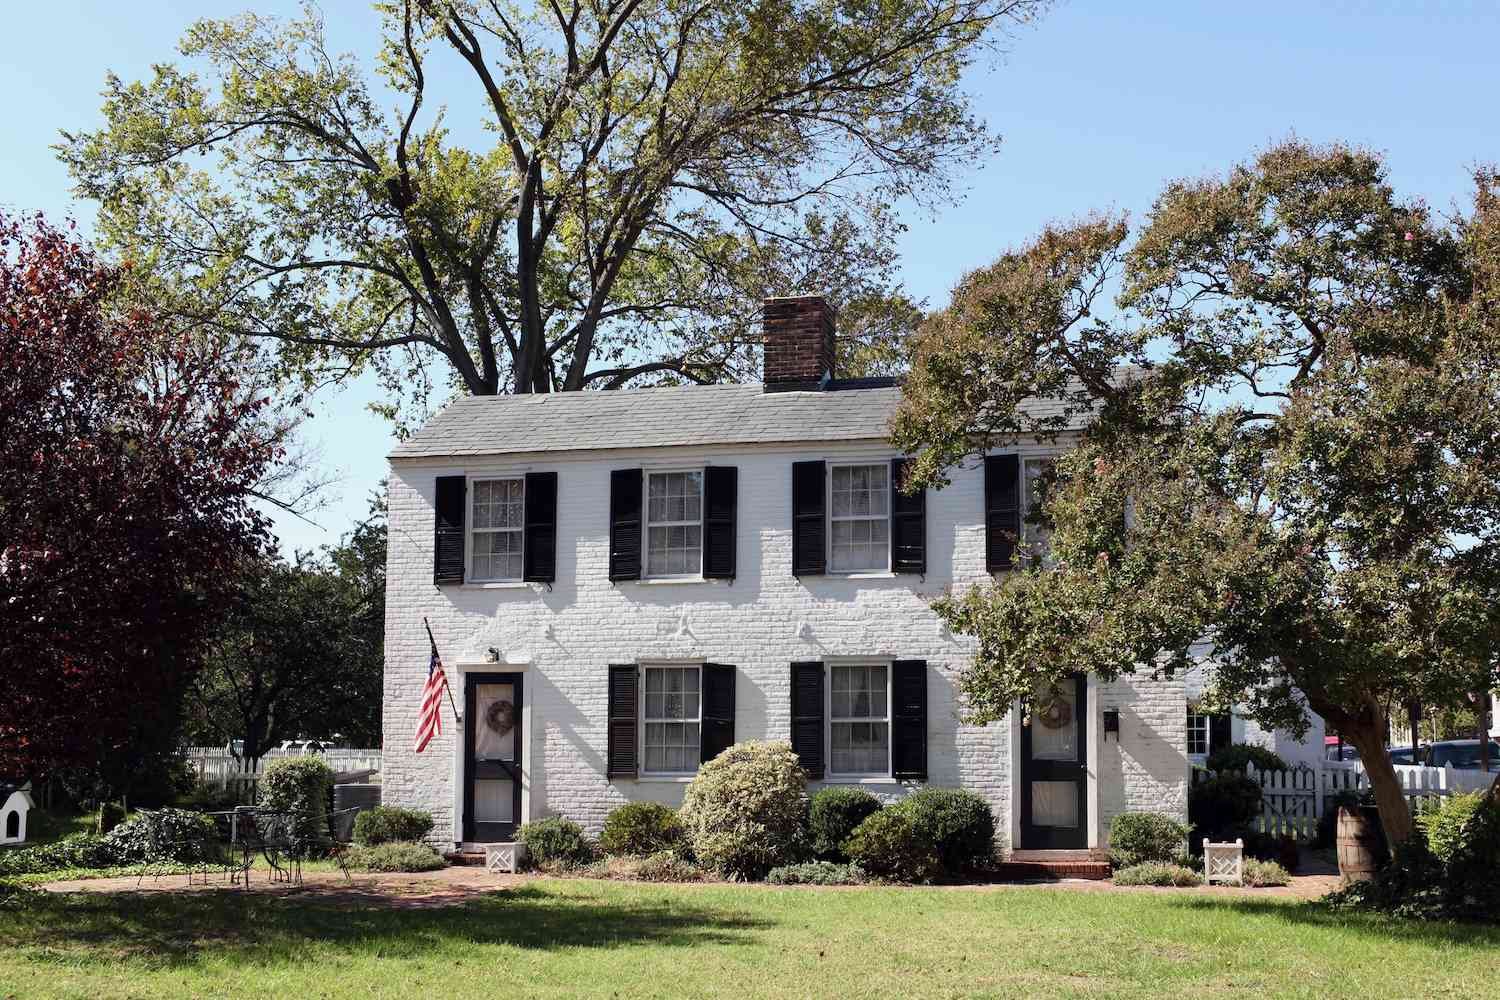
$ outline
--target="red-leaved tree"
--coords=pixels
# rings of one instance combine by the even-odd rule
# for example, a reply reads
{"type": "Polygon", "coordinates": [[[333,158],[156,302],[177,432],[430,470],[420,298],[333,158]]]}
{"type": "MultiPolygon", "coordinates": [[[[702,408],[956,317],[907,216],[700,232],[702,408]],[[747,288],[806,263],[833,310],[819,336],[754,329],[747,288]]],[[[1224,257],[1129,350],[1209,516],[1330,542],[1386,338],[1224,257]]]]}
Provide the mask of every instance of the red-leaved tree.
{"type": "Polygon", "coordinates": [[[223,602],[235,561],[266,548],[269,524],[251,505],[254,487],[280,460],[278,436],[266,415],[267,400],[241,381],[242,365],[233,348],[179,335],[143,311],[116,303],[121,274],[70,233],[36,218],[23,221],[0,216],[0,635],[0,775],[29,776],[59,768],[84,767],[115,775],[115,788],[127,788],[138,749],[171,739],[183,690],[195,669],[205,631],[223,602]]]}

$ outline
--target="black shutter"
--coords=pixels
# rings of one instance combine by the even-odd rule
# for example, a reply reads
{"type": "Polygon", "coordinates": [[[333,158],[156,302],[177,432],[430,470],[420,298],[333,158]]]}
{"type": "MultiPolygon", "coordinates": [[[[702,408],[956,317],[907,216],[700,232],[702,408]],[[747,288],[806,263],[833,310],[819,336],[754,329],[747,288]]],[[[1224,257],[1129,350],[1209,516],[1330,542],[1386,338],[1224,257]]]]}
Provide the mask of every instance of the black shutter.
{"type": "Polygon", "coordinates": [[[824,724],[824,666],[820,661],[791,663],[791,743],[801,762],[801,766],[811,780],[822,780],[825,769],[824,724]]]}
{"type": "Polygon", "coordinates": [[[1209,754],[1211,755],[1230,745],[1232,741],[1230,714],[1214,714],[1209,717],[1209,754]]]}
{"type": "Polygon", "coordinates": [[[899,458],[892,461],[890,470],[891,550],[891,567],[893,572],[922,574],[926,573],[925,550],[925,488],[910,496],[900,489],[914,460],[907,458],[899,458]]]}
{"type": "Polygon", "coordinates": [[[985,466],[986,567],[989,572],[1011,569],[1014,565],[1014,555],[1021,528],[1019,459],[1017,455],[986,456],[985,466]]]}
{"type": "Polygon", "coordinates": [[[524,551],[524,581],[552,583],[556,577],[557,472],[528,473],[525,477],[524,551]]]}
{"type": "Polygon", "coordinates": [[[701,740],[700,760],[707,763],[734,744],[734,729],[736,670],[733,665],[705,664],[702,669],[701,740]]]}
{"type": "Polygon", "coordinates": [[[613,581],[639,579],[641,575],[642,545],[642,470],[638,469],[614,470],[611,474],[610,501],[610,548],[609,579],[613,581]]]}
{"type": "Polygon", "coordinates": [[[705,578],[732,579],[736,574],[737,516],[737,468],[729,466],[709,466],[704,471],[704,538],[702,574],[705,578]]]}
{"type": "Polygon", "coordinates": [[[638,669],[634,664],[626,665],[613,665],[609,667],[608,690],[607,777],[636,777],[638,773],[638,669]]]}
{"type": "Polygon", "coordinates": [[[434,575],[434,585],[463,584],[465,569],[465,528],[466,478],[461,476],[441,476],[436,478],[435,503],[434,575]]]}
{"type": "Polygon", "coordinates": [[[893,775],[896,779],[927,780],[927,663],[922,660],[902,660],[892,663],[892,753],[893,775]]]}
{"type": "Polygon", "coordinates": [[[826,468],[824,461],[795,462],[792,467],[793,521],[793,574],[798,576],[822,574],[826,572],[825,508],[826,468]]]}

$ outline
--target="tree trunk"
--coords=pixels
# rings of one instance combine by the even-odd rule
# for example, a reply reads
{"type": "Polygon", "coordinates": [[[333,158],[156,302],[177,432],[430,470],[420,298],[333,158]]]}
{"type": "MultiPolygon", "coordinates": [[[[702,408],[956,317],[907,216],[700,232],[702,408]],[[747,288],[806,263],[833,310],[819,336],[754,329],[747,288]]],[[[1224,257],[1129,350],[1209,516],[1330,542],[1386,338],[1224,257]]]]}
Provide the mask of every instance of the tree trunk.
{"type": "Polygon", "coordinates": [[[1411,813],[1398,778],[1385,749],[1385,727],[1378,711],[1368,708],[1357,716],[1350,717],[1347,723],[1341,723],[1339,729],[1359,750],[1364,769],[1377,804],[1381,821],[1388,843],[1393,848],[1410,837],[1414,829],[1411,813]]]}

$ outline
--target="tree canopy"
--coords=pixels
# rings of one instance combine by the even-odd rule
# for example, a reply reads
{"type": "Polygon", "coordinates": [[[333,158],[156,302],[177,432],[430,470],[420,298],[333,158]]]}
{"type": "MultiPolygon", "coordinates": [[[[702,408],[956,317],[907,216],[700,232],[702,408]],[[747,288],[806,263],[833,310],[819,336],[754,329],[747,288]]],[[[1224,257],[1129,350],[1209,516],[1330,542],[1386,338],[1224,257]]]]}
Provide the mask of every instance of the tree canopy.
{"type": "Polygon", "coordinates": [[[171,747],[183,693],[199,660],[206,631],[225,600],[224,580],[235,563],[266,549],[268,522],[251,503],[280,460],[283,426],[268,418],[267,398],[243,381],[236,355],[215,342],[174,331],[149,312],[116,308],[121,271],[103,264],[71,234],[37,221],[0,220],[0,414],[0,773],[26,775],[72,766],[98,767],[120,791],[127,787],[140,754],[171,747]]]}
{"type": "Polygon", "coordinates": [[[1074,670],[1110,677],[1206,664],[1214,703],[1235,703],[1263,724],[1303,731],[1309,706],[1360,748],[1393,842],[1410,833],[1410,816],[1384,752],[1387,712],[1410,701],[1451,706],[1500,682],[1495,653],[1500,632],[1500,188],[1493,172],[1478,173],[1473,208],[1446,218],[1390,189],[1381,157],[1358,149],[1288,141],[1221,176],[1169,184],[1134,234],[1123,218],[1095,217],[1052,229],[962,281],[952,301],[920,333],[894,437],[918,458],[918,480],[938,483],[953,464],[1024,435],[1056,436],[1057,422],[1028,419],[1016,406],[1026,396],[1049,398],[1097,416],[1056,468],[1033,519],[1049,533],[1047,554],[995,584],[949,595],[936,608],[955,630],[978,637],[979,655],[961,682],[974,716],[988,720],[1074,670]]]}
{"type": "Polygon", "coordinates": [[[99,229],[112,249],[135,261],[153,299],[194,324],[272,343],[282,370],[322,379],[374,366],[396,398],[422,393],[429,362],[437,359],[460,390],[476,394],[609,388],[640,380],[715,380],[752,367],[760,299],[801,289],[828,290],[842,309],[858,362],[878,365],[916,314],[893,277],[893,199],[944,200],[953,170],[992,150],[995,142],[958,85],[964,69],[1041,11],[1046,0],[558,0],[522,5],[494,1],[398,0],[376,5],[384,23],[375,84],[352,56],[331,54],[315,7],[291,22],[253,15],[195,23],[180,45],[190,65],[163,64],[139,83],[108,78],[102,128],[65,136],[59,148],[82,194],[100,201],[99,229]],[[447,118],[448,102],[476,108],[494,143],[465,147],[447,118]]]}

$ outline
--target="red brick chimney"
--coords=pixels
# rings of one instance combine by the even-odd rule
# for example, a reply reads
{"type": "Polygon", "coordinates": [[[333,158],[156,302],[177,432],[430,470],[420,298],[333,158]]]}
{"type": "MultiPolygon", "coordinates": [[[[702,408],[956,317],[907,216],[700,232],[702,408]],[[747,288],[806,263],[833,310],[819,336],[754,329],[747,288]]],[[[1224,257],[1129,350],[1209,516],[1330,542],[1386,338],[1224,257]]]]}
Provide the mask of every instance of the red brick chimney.
{"type": "Polygon", "coordinates": [[[817,388],[824,378],[833,378],[835,357],[835,312],[820,295],[767,298],[763,304],[764,344],[764,387],[766,391],[817,388]]]}

